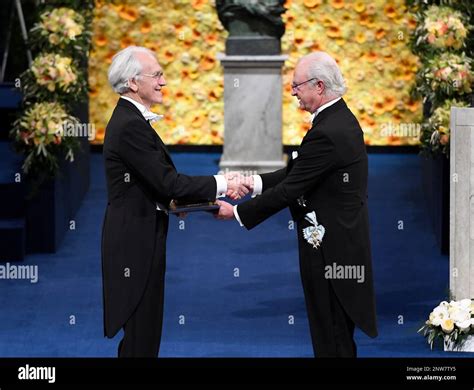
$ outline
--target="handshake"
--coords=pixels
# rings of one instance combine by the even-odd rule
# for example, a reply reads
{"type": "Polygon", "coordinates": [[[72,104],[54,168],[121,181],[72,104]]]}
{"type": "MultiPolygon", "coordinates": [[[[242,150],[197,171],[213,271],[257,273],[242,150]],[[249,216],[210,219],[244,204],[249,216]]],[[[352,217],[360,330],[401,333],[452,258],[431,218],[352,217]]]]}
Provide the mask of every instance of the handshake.
{"type": "Polygon", "coordinates": [[[243,176],[240,172],[229,172],[224,174],[227,184],[227,189],[226,196],[233,200],[238,200],[245,196],[250,192],[253,192],[254,186],[254,181],[252,176],[243,176]]]}

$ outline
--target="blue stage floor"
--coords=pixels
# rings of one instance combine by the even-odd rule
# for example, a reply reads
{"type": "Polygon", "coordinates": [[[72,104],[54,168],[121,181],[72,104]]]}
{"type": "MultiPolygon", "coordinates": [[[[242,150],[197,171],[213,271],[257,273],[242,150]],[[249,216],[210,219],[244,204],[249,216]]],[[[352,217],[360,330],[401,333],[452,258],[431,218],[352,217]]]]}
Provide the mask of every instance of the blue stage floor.
{"type": "MultiPolygon", "coordinates": [[[[171,220],[168,244],[164,326],[161,353],[162,357],[311,357],[312,351],[302,289],[300,284],[295,231],[288,229],[290,214],[285,210],[248,233],[234,221],[220,223],[207,214],[189,215],[182,226],[175,217],[171,220]],[[289,316],[293,316],[295,324],[289,324],[289,316]]],[[[357,336],[359,357],[404,357],[471,356],[467,354],[444,353],[439,348],[431,352],[423,337],[416,333],[433,307],[446,298],[448,286],[448,258],[439,254],[422,197],[420,157],[413,155],[370,155],[369,203],[380,337],[372,340],[358,331],[357,336]],[[403,221],[403,230],[399,230],[399,221],[403,221]]],[[[0,305],[2,309],[2,325],[0,329],[0,357],[34,356],[49,357],[115,357],[119,336],[113,340],[103,339],[100,249],[101,230],[106,198],[102,156],[92,155],[92,173],[91,188],[76,218],[76,230],[68,232],[60,250],[54,255],[29,255],[23,264],[38,265],[39,282],[0,280],[0,305]]],[[[216,174],[218,154],[174,154],[178,169],[187,174],[216,174]]]]}

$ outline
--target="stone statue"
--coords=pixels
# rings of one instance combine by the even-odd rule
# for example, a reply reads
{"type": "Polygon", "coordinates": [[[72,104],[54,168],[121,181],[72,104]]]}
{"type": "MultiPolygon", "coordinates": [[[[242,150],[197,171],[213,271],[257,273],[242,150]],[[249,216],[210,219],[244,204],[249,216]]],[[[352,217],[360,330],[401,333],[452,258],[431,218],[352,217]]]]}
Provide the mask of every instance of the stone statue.
{"type": "Polygon", "coordinates": [[[283,6],[286,0],[216,0],[216,7],[220,21],[229,33],[229,37],[272,37],[279,40],[285,32],[285,26],[280,16],[287,10],[283,6]]]}

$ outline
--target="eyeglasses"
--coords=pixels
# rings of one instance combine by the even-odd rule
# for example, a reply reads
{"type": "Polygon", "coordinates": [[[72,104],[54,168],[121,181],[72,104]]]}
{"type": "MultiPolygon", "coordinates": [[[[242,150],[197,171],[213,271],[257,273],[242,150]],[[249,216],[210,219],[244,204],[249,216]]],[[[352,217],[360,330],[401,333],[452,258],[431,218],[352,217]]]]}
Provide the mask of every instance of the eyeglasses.
{"type": "Polygon", "coordinates": [[[317,78],[312,78],[310,79],[309,79],[300,83],[296,84],[292,84],[291,86],[292,90],[294,90],[299,89],[297,88],[304,84],[314,80],[317,80],[317,78]]]}
{"type": "Polygon", "coordinates": [[[157,73],[149,74],[141,74],[138,76],[143,76],[150,77],[154,79],[158,80],[163,76],[163,72],[155,72],[157,73]]]}

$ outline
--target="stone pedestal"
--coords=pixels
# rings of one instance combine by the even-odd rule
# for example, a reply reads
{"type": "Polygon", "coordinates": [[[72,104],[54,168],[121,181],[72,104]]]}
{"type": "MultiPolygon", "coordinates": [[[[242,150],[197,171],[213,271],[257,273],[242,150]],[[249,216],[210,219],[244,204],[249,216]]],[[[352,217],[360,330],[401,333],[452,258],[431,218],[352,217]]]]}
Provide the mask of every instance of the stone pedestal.
{"type": "Polygon", "coordinates": [[[450,128],[451,134],[450,157],[451,161],[450,168],[450,275],[450,290],[456,300],[468,298],[474,298],[474,108],[453,108],[451,110],[451,123],[450,128]]]}
{"type": "Polygon", "coordinates": [[[282,82],[281,69],[288,56],[272,55],[268,56],[218,55],[224,69],[224,144],[223,153],[220,163],[221,170],[241,170],[250,173],[264,173],[279,169],[285,166],[282,143],[282,82]]]}
{"type": "Polygon", "coordinates": [[[454,345],[451,343],[445,341],[444,344],[444,349],[445,351],[456,352],[474,352],[474,336],[470,335],[469,335],[463,343],[459,345],[454,345]]]}

